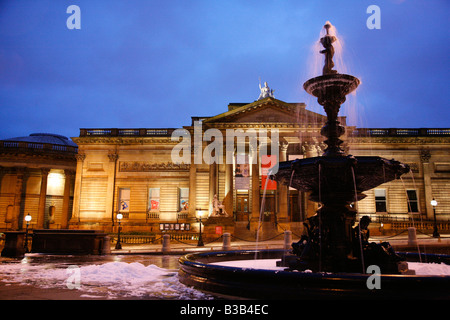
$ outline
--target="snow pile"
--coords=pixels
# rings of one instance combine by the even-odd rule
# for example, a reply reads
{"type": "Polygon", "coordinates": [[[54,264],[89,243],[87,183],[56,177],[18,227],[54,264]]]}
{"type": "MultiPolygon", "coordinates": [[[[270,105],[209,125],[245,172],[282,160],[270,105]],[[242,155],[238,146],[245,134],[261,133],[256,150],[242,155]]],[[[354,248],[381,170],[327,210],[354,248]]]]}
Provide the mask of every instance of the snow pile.
{"type": "Polygon", "coordinates": [[[417,276],[418,275],[445,275],[450,276],[450,265],[447,265],[443,263],[437,264],[439,263],[418,263],[408,262],[408,268],[412,270],[415,270],[417,276]]]}
{"type": "MultiPolygon", "coordinates": [[[[257,259],[255,260],[244,260],[226,261],[211,263],[213,265],[236,267],[246,269],[252,269],[275,270],[284,270],[286,267],[277,267],[275,262],[281,259],[257,259]]],[[[439,275],[450,276],[450,266],[443,263],[438,264],[436,263],[422,263],[408,262],[408,268],[415,271],[417,275],[439,275]]]]}
{"type": "Polygon", "coordinates": [[[212,265],[235,267],[246,269],[254,269],[273,270],[277,270],[282,271],[286,269],[285,267],[277,267],[275,262],[281,260],[279,259],[256,259],[254,260],[239,260],[225,261],[210,263],[212,265]]]}
{"type": "Polygon", "coordinates": [[[34,285],[44,288],[75,288],[87,293],[105,295],[109,298],[128,297],[140,297],[152,299],[208,299],[208,296],[179,282],[177,270],[170,270],[151,265],[146,266],[137,262],[130,263],[122,262],[110,262],[99,265],[69,266],[56,268],[52,265],[41,264],[37,265],[14,263],[6,263],[0,264],[0,281],[34,285]]]}
{"type": "MultiPolygon", "coordinates": [[[[0,281],[7,283],[15,283],[26,284],[46,288],[63,288],[82,291],[84,297],[107,298],[111,299],[123,297],[137,297],[147,299],[179,299],[183,300],[210,299],[211,297],[201,292],[180,283],[177,270],[164,269],[152,264],[147,266],[138,262],[129,263],[120,261],[78,266],[65,263],[56,265],[52,263],[29,264],[25,259],[21,262],[6,262],[0,263],[0,281]]],[[[260,259],[256,260],[244,260],[217,262],[213,265],[229,266],[250,269],[282,270],[286,268],[276,266],[277,259],[260,259]]],[[[445,275],[450,276],[450,266],[445,264],[428,263],[408,263],[410,269],[415,270],[417,275],[445,275]]]]}

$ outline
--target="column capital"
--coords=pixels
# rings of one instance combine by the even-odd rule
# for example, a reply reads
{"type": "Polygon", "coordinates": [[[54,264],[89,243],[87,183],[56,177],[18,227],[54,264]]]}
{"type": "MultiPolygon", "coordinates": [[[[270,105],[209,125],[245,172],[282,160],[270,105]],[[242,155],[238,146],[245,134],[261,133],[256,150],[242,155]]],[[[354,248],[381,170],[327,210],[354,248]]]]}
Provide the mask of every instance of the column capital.
{"type": "Polygon", "coordinates": [[[48,176],[49,173],[51,169],[49,168],[41,168],[41,174],[44,176],[48,176]]]}
{"type": "Polygon", "coordinates": [[[429,163],[430,157],[431,159],[431,154],[429,150],[427,149],[424,149],[420,150],[420,159],[422,163],[429,163]]]}
{"type": "Polygon", "coordinates": [[[76,154],[75,157],[77,160],[78,161],[84,161],[86,157],[86,155],[84,154],[76,154]]]}
{"type": "Polygon", "coordinates": [[[278,141],[278,145],[279,145],[281,151],[283,152],[287,151],[288,145],[289,147],[289,142],[284,139],[282,139],[278,141]]]}
{"type": "Polygon", "coordinates": [[[64,169],[64,173],[66,177],[71,177],[75,176],[76,172],[75,170],[69,169],[64,169]]]}
{"type": "Polygon", "coordinates": [[[15,167],[14,169],[16,174],[19,175],[23,175],[27,173],[28,171],[26,167],[15,167]]]}
{"type": "Polygon", "coordinates": [[[110,153],[112,154],[108,154],[108,157],[110,162],[114,162],[118,160],[119,156],[117,153],[110,153]]]}

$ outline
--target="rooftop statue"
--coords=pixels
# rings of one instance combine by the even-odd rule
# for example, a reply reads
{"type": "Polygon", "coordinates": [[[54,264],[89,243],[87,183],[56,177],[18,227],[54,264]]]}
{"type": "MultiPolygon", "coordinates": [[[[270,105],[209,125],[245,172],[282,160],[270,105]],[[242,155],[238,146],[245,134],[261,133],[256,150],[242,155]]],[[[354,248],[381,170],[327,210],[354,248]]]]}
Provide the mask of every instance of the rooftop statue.
{"type": "Polygon", "coordinates": [[[274,90],[270,89],[268,86],[267,82],[264,82],[264,87],[261,86],[261,84],[259,84],[259,87],[261,91],[260,95],[258,99],[259,100],[269,97],[275,98],[274,97],[274,90]]]}

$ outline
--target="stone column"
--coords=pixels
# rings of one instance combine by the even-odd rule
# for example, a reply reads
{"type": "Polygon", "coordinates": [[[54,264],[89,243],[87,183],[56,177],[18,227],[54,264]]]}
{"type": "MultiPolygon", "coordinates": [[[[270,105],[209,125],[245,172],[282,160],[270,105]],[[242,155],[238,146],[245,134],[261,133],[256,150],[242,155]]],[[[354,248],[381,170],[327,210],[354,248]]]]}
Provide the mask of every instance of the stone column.
{"type": "Polygon", "coordinates": [[[227,164],[229,163],[225,164],[225,196],[223,201],[224,203],[225,209],[229,216],[233,216],[233,189],[234,191],[233,184],[233,163],[229,164],[227,164]]]}
{"type": "Polygon", "coordinates": [[[1,189],[2,182],[3,176],[4,176],[6,171],[4,167],[0,166],[0,191],[1,189]]]}
{"type": "Polygon", "coordinates": [[[67,229],[68,227],[70,212],[69,213],[70,204],[70,191],[73,180],[75,173],[73,170],[64,170],[65,176],[64,194],[63,199],[63,204],[61,222],[61,228],[63,229],[67,229]]]}
{"type": "Polygon", "coordinates": [[[188,214],[189,218],[195,218],[196,214],[196,210],[197,184],[196,176],[197,174],[197,166],[194,162],[194,154],[192,154],[191,157],[191,161],[189,175],[189,212],[188,214]]]}
{"type": "Polygon", "coordinates": [[[42,178],[41,179],[40,193],[38,211],[37,224],[37,228],[40,229],[44,228],[45,215],[45,211],[46,195],[47,189],[48,175],[50,171],[50,169],[46,168],[42,168],[41,171],[42,178]]]}
{"type": "Polygon", "coordinates": [[[86,155],[84,154],[78,154],[74,157],[76,157],[77,161],[76,173],[75,178],[74,192],[73,205],[72,216],[70,220],[70,223],[79,223],[80,221],[80,203],[82,199],[81,198],[81,191],[83,171],[83,166],[86,155]]]}
{"type": "Polygon", "coordinates": [[[432,171],[430,167],[431,166],[430,162],[431,154],[429,150],[421,150],[420,153],[420,159],[422,164],[423,172],[424,187],[425,193],[425,197],[426,211],[427,219],[434,219],[433,210],[433,208],[431,204],[431,200],[433,199],[431,182],[431,173],[432,171]]]}
{"type": "Polygon", "coordinates": [[[255,162],[252,158],[252,165],[251,163],[252,173],[252,181],[251,179],[252,187],[252,220],[257,221],[259,220],[261,202],[260,199],[260,185],[259,162],[259,148],[256,149],[258,150],[251,150],[253,155],[256,157],[255,162]]]}
{"type": "Polygon", "coordinates": [[[217,167],[218,167],[216,163],[213,163],[209,165],[209,213],[211,213],[213,208],[213,200],[215,194],[216,196],[216,193],[218,198],[219,196],[217,193],[217,167]]]}
{"type": "Polygon", "coordinates": [[[119,157],[117,153],[108,154],[109,161],[108,172],[107,170],[108,175],[108,179],[106,195],[106,210],[104,218],[106,219],[111,218],[112,224],[114,224],[115,218],[114,211],[115,189],[115,183],[116,173],[117,161],[119,157]]]}
{"type": "Polygon", "coordinates": [[[26,168],[22,167],[17,167],[16,170],[16,181],[14,195],[14,208],[11,228],[14,230],[19,230],[19,226],[21,225],[19,221],[21,214],[22,194],[24,193],[25,185],[24,180],[26,180],[26,177],[27,173],[26,168]]]}
{"type": "MultiPolygon", "coordinates": [[[[279,210],[278,213],[278,222],[282,222],[281,223],[290,221],[289,220],[288,213],[288,186],[284,185],[280,183],[277,183],[278,195],[279,210]]],[[[286,141],[280,141],[279,144],[280,149],[279,156],[280,154],[279,161],[280,162],[282,162],[287,160],[287,154],[288,142],[286,141]]]]}

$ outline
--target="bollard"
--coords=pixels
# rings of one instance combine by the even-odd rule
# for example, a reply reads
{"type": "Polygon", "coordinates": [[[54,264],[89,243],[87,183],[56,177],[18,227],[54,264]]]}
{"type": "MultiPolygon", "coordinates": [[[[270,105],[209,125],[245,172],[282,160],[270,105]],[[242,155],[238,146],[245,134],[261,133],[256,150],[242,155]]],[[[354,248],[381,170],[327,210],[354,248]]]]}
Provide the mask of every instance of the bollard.
{"type": "Polygon", "coordinates": [[[283,249],[285,250],[289,250],[291,248],[292,238],[292,232],[290,230],[286,230],[284,233],[284,244],[283,249]]]}
{"type": "Polygon", "coordinates": [[[231,234],[229,233],[224,233],[223,236],[223,245],[222,249],[225,250],[230,250],[231,248],[231,234]]]}
{"type": "Polygon", "coordinates": [[[103,244],[102,249],[100,254],[107,255],[111,254],[111,240],[109,236],[105,236],[104,238],[103,236],[103,244]]]}
{"type": "Polygon", "coordinates": [[[416,228],[412,227],[409,227],[408,230],[408,245],[412,245],[416,246],[417,245],[416,228]]]}
{"type": "Polygon", "coordinates": [[[25,253],[24,244],[24,242],[25,232],[19,231],[7,231],[9,232],[4,232],[5,236],[5,244],[3,249],[1,252],[1,256],[3,257],[18,258],[23,258],[25,253]]]}
{"type": "Polygon", "coordinates": [[[164,236],[163,234],[162,247],[162,253],[166,253],[170,252],[170,235],[166,234],[164,236]]]}

